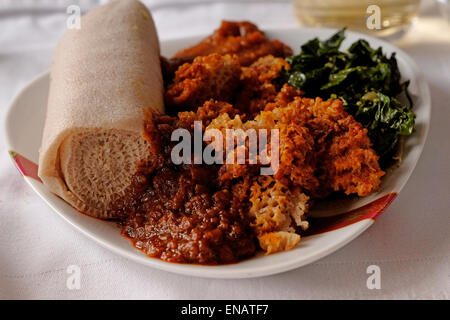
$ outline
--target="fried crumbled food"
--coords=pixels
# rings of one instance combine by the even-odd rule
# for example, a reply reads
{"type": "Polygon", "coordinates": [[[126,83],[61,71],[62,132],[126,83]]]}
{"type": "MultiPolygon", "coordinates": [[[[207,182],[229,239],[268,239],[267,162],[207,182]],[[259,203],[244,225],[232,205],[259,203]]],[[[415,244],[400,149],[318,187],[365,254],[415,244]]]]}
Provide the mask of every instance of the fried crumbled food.
{"type": "Polygon", "coordinates": [[[194,121],[201,121],[204,127],[209,125],[211,121],[225,114],[234,116],[238,114],[239,111],[235,109],[232,105],[226,102],[211,99],[206,101],[195,111],[186,111],[178,113],[178,126],[184,128],[189,129],[193,129],[194,121]]]}
{"type": "Polygon", "coordinates": [[[289,103],[293,101],[295,97],[299,97],[303,96],[303,92],[302,91],[291,86],[286,84],[284,84],[277,94],[274,100],[275,101],[270,102],[265,106],[264,110],[269,111],[273,110],[275,108],[286,107],[289,103]]]}
{"type": "Polygon", "coordinates": [[[320,182],[320,189],[317,196],[322,197],[327,195],[333,191],[342,191],[348,194],[358,194],[358,196],[366,196],[378,189],[384,172],[380,168],[378,160],[379,158],[371,147],[371,143],[365,128],[345,111],[340,100],[333,100],[323,101],[319,98],[304,101],[309,104],[309,109],[314,118],[308,124],[316,140],[317,166],[317,176],[320,182]]]}
{"type": "Polygon", "coordinates": [[[266,255],[282,251],[292,250],[300,241],[301,237],[299,234],[291,232],[281,231],[276,232],[271,232],[263,234],[258,237],[259,244],[262,250],[266,251],[266,255]]]}
{"type": "MultiPolygon", "coordinates": [[[[277,113],[284,109],[283,113],[293,115],[303,113],[306,118],[304,125],[314,140],[314,150],[316,161],[315,176],[318,180],[317,188],[308,188],[314,197],[324,197],[335,191],[342,191],[349,195],[355,193],[361,196],[365,196],[378,189],[384,172],[380,168],[377,155],[371,147],[371,143],[365,128],[345,111],[340,100],[332,100],[324,101],[319,98],[313,99],[296,96],[294,90],[285,85],[273,103],[269,103],[264,110],[277,113]]],[[[285,162],[281,159],[280,169],[285,162]]]]}
{"type": "Polygon", "coordinates": [[[277,40],[269,40],[262,31],[259,30],[256,25],[246,21],[238,22],[226,21],[222,21],[220,28],[215,31],[212,35],[206,38],[199,43],[191,47],[182,50],[175,54],[173,58],[184,59],[193,59],[198,56],[205,56],[212,53],[227,54],[237,54],[241,66],[248,66],[254,62],[259,58],[264,56],[271,55],[284,58],[293,54],[291,48],[277,40]]]}
{"type": "Polygon", "coordinates": [[[309,197],[302,193],[300,188],[296,187],[292,188],[280,181],[270,176],[260,176],[255,179],[250,189],[250,198],[251,206],[249,211],[250,215],[253,219],[252,225],[258,238],[260,245],[268,254],[279,251],[288,250],[295,246],[300,240],[300,235],[295,233],[297,227],[306,230],[309,226],[306,220],[306,213],[308,206],[308,201],[309,197]]]}
{"type": "MultiPolygon", "coordinates": [[[[268,132],[273,129],[278,130],[279,136],[279,156],[278,170],[273,168],[275,172],[274,177],[278,180],[286,179],[292,182],[296,186],[312,192],[318,188],[319,182],[315,175],[316,162],[315,158],[314,139],[306,125],[307,121],[311,119],[311,113],[301,104],[293,106],[276,108],[270,111],[262,111],[252,120],[242,122],[240,115],[236,115],[232,120],[228,113],[222,114],[212,120],[207,129],[219,129],[225,138],[227,129],[242,129],[246,131],[250,129],[264,129],[268,132]]],[[[236,178],[249,172],[244,168],[240,168],[244,165],[235,163],[224,164],[219,172],[221,181],[236,178]]],[[[271,144],[270,135],[268,135],[268,140],[267,149],[271,144]]],[[[271,156],[270,149],[266,153],[271,156]]],[[[249,167],[246,163],[245,167],[249,167]]]]}
{"type": "Polygon", "coordinates": [[[311,114],[300,104],[276,108],[270,111],[263,111],[255,117],[254,122],[257,127],[269,129],[278,129],[280,142],[279,149],[279,166],[278,171],[274,174],[274,178],[278,180],[287,179],[292,182],[292,184],[305,190],[311,192],[318,187],[319,182],[315,176],[316,159],[314,149],[314,138],[311,134],[306,124],[311,118],[311,114]]]}
{"type": "Polygon", "coordinates": [[[237,109],[251,118],[260,111],[263,110],[267,103],[273,101],[281,87],[276,80],[280,75],[283,69],[289,69],[289,65],[284,59],[275,57],[271,55],[268,55],[260,58],[248,67],[242,67],[241,84],[242,89],[239,90],[235,104],[237,109]]]}
{"type": "Polygon", "coordinates": [[[183,107],[187,107],[193,109],[202,104],[207,100],[213,98],[217,100],[227,101],[232,97],[238,85],[241,72],[241,68],[237,56],[233,55],[226,55],[212,54],[207,56],[195,58],[192,63],[186,63],[180,66],[175,73],[175,77],[168,87],[165,93],[165,102],[167,107],[173,107],[179,110],[183,107]]]}
{"type": "MultiPolygon", "coordinates": [[[[304,124],[309,118],[309,112],[303,112],[299,109],[279,108],[272,111],[263,111],[253,120],[243,122],[239,114],[231,119],[228,113],[223,113],[211,121],[207,129],[218,129],[226,136],[226,129],[232,128],[245,130],[252,129],[278,129],[280,133],[280,162],[278,172],[273,176],[261,176],[257,170],[261,163],[254,165],[249,164],[250,155],[246,144],[240,147],[245,147],[246,161],[244,165],[235,162],[223,164],[219,172],[219,182],[228,182],[244,177],[253,176],[253,183],[250,189],[250,215],[253,219],[252,224],[261,247],[267,254],[293,248],[300,240],[300,235],[295,233],[297,227],[305,231],[308,227],[305,215],[309,197],[301,191],[318,187],[318,181],[314,176],[315,163],[314,158],[314,141],[304,124]]],[[[237,155],[237,144],[233,154],[237,155]]]]}
{"type": "Polygon", "coordinates": [[[223,141],[210,141],[207,143],[215,143],[214,147],[216,151],[223,150],[223,159],[224,163],[219,171],[219,183],[228,182],[234,179],[248,175],[252,171],[257,170],[249,165],[250,160],[248,146],[244,130],[244,124],[239,114],[236,114],[232,120],[229,113],[222,113],[212,120],[206,128],[206,132],[214,129],[219,130],[222,134],[223,141]],[[226,129],[234,129],[235,135],[232,137],[233,141],[233,150],[226,150],[227,146],[227,136],[226,129]],[[237,137],[239,134],[243,135],[241,141],[244,141],[245,145],[237,145],[238,140],[237,137]],[[237,162],[239,154],[244,155],[240,159],[244,159],[244,163],[237,162]],[[243,149],[242,153],[239,153],[239,149],[243,149]]]}

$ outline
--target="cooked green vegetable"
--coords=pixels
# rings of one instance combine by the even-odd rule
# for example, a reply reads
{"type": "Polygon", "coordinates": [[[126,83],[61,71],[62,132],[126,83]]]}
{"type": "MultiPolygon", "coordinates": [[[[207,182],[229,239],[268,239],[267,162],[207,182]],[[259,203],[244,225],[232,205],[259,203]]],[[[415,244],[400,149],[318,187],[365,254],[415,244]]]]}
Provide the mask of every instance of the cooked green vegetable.
{"type": "Polygon", "coordinates": [[[397,147],[398,141],[400,135],[410,135],[413,131],[414,127],[415,115],[405,106],[400,103],[396,98],[387,96],[380,92],[374,92],[372,91],[363,96],[356,104],[358,109],[354,115],[356,120],[360,122],[364,127],[368,129],[368,134],[373,144],[374,149],[383,161],[389,160],[395,152],[397,147]]]}
{"type": "Polygon", "coordinates": [[[300,54],[286,58],[292,69],[284,71],[281,81],[304,91],[306,96],[313,97],[319,96],[324,99],[338,98],[343,101],[345,109],[367,128],[374,149],[380,157],[380,164],[387,164],[396,151],[400,135],[410,135],[414,128],[415,115],[411,110],[412,105],[406,106],[400,103],[395,97],[403,92],[407,93],[408,82],[401,84],[400,79],[400,74],[394,52],[389,58],[383,54],[381,47],[373,50],[365,40],[355,41],[346,52],[338,50],[345,38],[345,28],[323,42],[316,38],[302,44],[300,54]]]}

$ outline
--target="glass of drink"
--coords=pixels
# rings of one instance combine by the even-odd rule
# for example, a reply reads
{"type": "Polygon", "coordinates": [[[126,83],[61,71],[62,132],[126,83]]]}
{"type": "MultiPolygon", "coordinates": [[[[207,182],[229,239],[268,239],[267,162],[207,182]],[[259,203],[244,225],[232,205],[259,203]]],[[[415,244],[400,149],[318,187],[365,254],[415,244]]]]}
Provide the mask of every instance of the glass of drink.
{"type": "Polygon", "coordinates": [[[407,29],[418,12],[420,0],[293,0],[295,11],[297,16],[301,22],[309,26],[321,26],[338,28],[347,27],[354,30],[373,34],[380,37],[388,37],[401,33],[407,29]]]}

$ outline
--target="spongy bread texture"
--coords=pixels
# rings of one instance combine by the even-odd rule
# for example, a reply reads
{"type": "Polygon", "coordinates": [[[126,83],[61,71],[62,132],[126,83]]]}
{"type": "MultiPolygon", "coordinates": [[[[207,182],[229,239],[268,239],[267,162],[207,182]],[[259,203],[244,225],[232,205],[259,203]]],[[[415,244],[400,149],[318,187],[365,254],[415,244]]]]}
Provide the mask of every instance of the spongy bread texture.
{"type": "Polygon", "coordinates": [[[68,29],[59,42],[54,54],[50,77],[50,86],[47,110],[39,161],[39,175],[48,189],[62,198],[83,213],[100,218],[114,218],[113,203],[124,195],[131,182],[137,164],[143,160],[148,160],[149,154],[147,141],[143,137],[144,109],[160,113],[164,112],[163,99],[163,83],[160,66],[158,37],[149,11],[140,2],[132,0],[113,1],[90,12],[81,19],[81,29],[68,29]]]}

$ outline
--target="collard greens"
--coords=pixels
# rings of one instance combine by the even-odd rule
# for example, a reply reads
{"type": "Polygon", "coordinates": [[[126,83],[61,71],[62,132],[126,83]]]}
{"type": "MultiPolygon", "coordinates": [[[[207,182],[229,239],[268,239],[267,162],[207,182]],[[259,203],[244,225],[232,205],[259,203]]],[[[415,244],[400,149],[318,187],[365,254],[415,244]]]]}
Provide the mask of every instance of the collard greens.
{"type": "Polygon", "coordinates": [[[404,92],[409,99],[407,92],[408,82],[402,83],[394,52],[389,58],[383,53],[381,48],[375,49],[371,48],[367,41],[361,39],[353,43],[347,51],[341,51],[340,47],[345,37],[345,28],[323,42],[316,38],[302,44],[300,54],[286,58],[291,67],[290,70],[285,70],[282,76],[281,81],[302,90],[307,97],[337,98],[342,100],[346,111],[353,115],[368,130],[368,134],[373,144],[373,148],[380,157],[381,166],[390,162],[396,151],[400,136],[409,135],[413,132],[415,121],[415,114],[411,111],[412,105],[403,105],[395,97],[404,92]]]}

